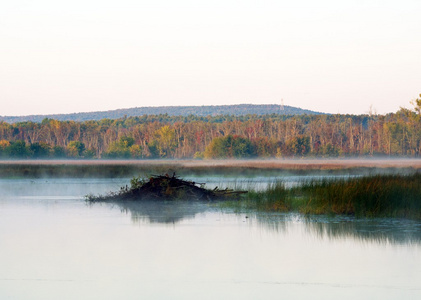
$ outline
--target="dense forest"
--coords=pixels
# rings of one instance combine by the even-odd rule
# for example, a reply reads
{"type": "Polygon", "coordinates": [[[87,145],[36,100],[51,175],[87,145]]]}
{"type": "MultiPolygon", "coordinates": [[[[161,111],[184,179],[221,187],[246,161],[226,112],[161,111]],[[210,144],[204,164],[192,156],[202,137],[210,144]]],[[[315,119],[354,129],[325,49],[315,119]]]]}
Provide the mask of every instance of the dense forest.
{"type": "Polygon", "coordinates": [[[277,114],[255,115],[181,116],[171,116],[167,114],[86,121],[60,121],[46,118],[41,122],[0,123],[0,158],[134,158],[138,159],[169,158],[183,159],[188,158],[235,158],[304,157],[390,156],[415,157],[420,155],[421,139],[421,99],[415,99],[413,110],[403,108],[395,113],[384,115],[371,114],[361,115],[285,115],[277,114]]]}
{"type": "Polygon", "coordinates": [[[115,119],[127,117],[132,117],[146,115],[153,115],[168,114],[172,116],[190,116],[188,115],[203,116],[232,115],[237,116],[250,114],[263,115],[276,113],[283,115],[319,114],[321,113],[285,105],[265,104],[267,105],[245,104],[238,105],[201,106],[184,106],[138,107],[133,108],[104,111],[75,113],[71,114],[41,115],[19,116],[0,116],[0,121],[4,121],[9,123],[26,122],[24,121],[40,122],[46,118],[62,121],[86,121],[108,119],[115,119]]]}

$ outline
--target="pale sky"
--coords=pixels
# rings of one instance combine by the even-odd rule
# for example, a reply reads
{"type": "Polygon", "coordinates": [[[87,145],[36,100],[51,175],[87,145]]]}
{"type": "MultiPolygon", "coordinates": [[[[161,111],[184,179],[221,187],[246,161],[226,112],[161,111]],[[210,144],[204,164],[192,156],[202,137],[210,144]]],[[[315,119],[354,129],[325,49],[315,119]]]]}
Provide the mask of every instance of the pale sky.
{"type": "Polygon", "coordinates": [[[367,113],[371,104],[378,113],[395,112],[400,106],[411,107],[409,102],[421,94],[421,0],[354,0],[350,1],[322,0],[267,1],[197,0],[121,0],[117,1],[77,0],[68,1],[46,0],[0,0],[0,115],[20,115],[83,112],[145,106],[184,105],[212,105],[250,103],[257,104],[283,104],[329,113],[367,113]]]}

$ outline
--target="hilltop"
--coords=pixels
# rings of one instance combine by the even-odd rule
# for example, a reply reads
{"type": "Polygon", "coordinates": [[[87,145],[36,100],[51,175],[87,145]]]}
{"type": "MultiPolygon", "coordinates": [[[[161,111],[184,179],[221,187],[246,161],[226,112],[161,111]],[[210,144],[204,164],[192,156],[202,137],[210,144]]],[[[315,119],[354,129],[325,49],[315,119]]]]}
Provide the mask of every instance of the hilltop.
{"type": "Polygon", "coordinates": [[[190,115],[201,116],[232,115],[237,116],[251,114],[261,115],[270,114],[290,115],[317,114],[322,114],[322,113],[290,106],[283,106],[272,104],[259,105],[251,104],[240,104],[238,105],[199,106],[169,106],[147,107],[138,107],[105,111],[87,112],[64,114],[37,115],[19,116],[0,116],[0,121],[4,121],[9,123],[26,122],[24,121],[40,122],[46,118],[62,121],[85,121],[90,120],[113,119],[123,118],[125,116],[130,117],[135,116],[167,114],[173,116],[186,116],[190,115]]]}

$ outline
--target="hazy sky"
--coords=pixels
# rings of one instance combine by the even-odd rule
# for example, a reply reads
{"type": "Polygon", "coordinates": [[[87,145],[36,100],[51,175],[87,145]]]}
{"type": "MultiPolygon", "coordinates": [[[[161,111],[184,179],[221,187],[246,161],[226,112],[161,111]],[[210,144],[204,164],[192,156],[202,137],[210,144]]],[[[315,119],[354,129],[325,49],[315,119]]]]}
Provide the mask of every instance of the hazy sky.
{"type": "Polygon", "coordinates": [[[0,0],[0,115],[22,115],[106,110],[139,106],[237,104],[241,103],[278,104],[284,98],[284,104],[330,113],[366,113],[371,105],[380,113],[396,111],[401,106],[411,107],[409,102],[421,93],[421,0],[362,0],[342,1],[326,0],[250,1],[214,0],[210,1],[188,0],[121,0],[117,1],[77,0],[68,1],[46,0],[0,0]]]}

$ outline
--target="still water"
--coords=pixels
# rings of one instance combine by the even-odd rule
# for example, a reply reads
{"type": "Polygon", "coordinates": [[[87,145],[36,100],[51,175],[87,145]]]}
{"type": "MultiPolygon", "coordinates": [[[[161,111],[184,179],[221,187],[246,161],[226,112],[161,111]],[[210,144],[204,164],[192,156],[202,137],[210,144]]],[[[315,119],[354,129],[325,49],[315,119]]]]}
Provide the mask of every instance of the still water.
{"type": "Polygon", "coordinates": [[[307,218],[294,214],[250,213],[229,211],[207,203],[123,203],[86,205],[82,196],[91,193],[96,194],[114,190],[128,183],[128,179],[52,179],[20,180],[2,179],[0,185],[0,299],[379,299],[421,299],[421,223],[407,220],[382,219],[356,220],[342,217],[330,218],[325,217],[307,218]]]}

